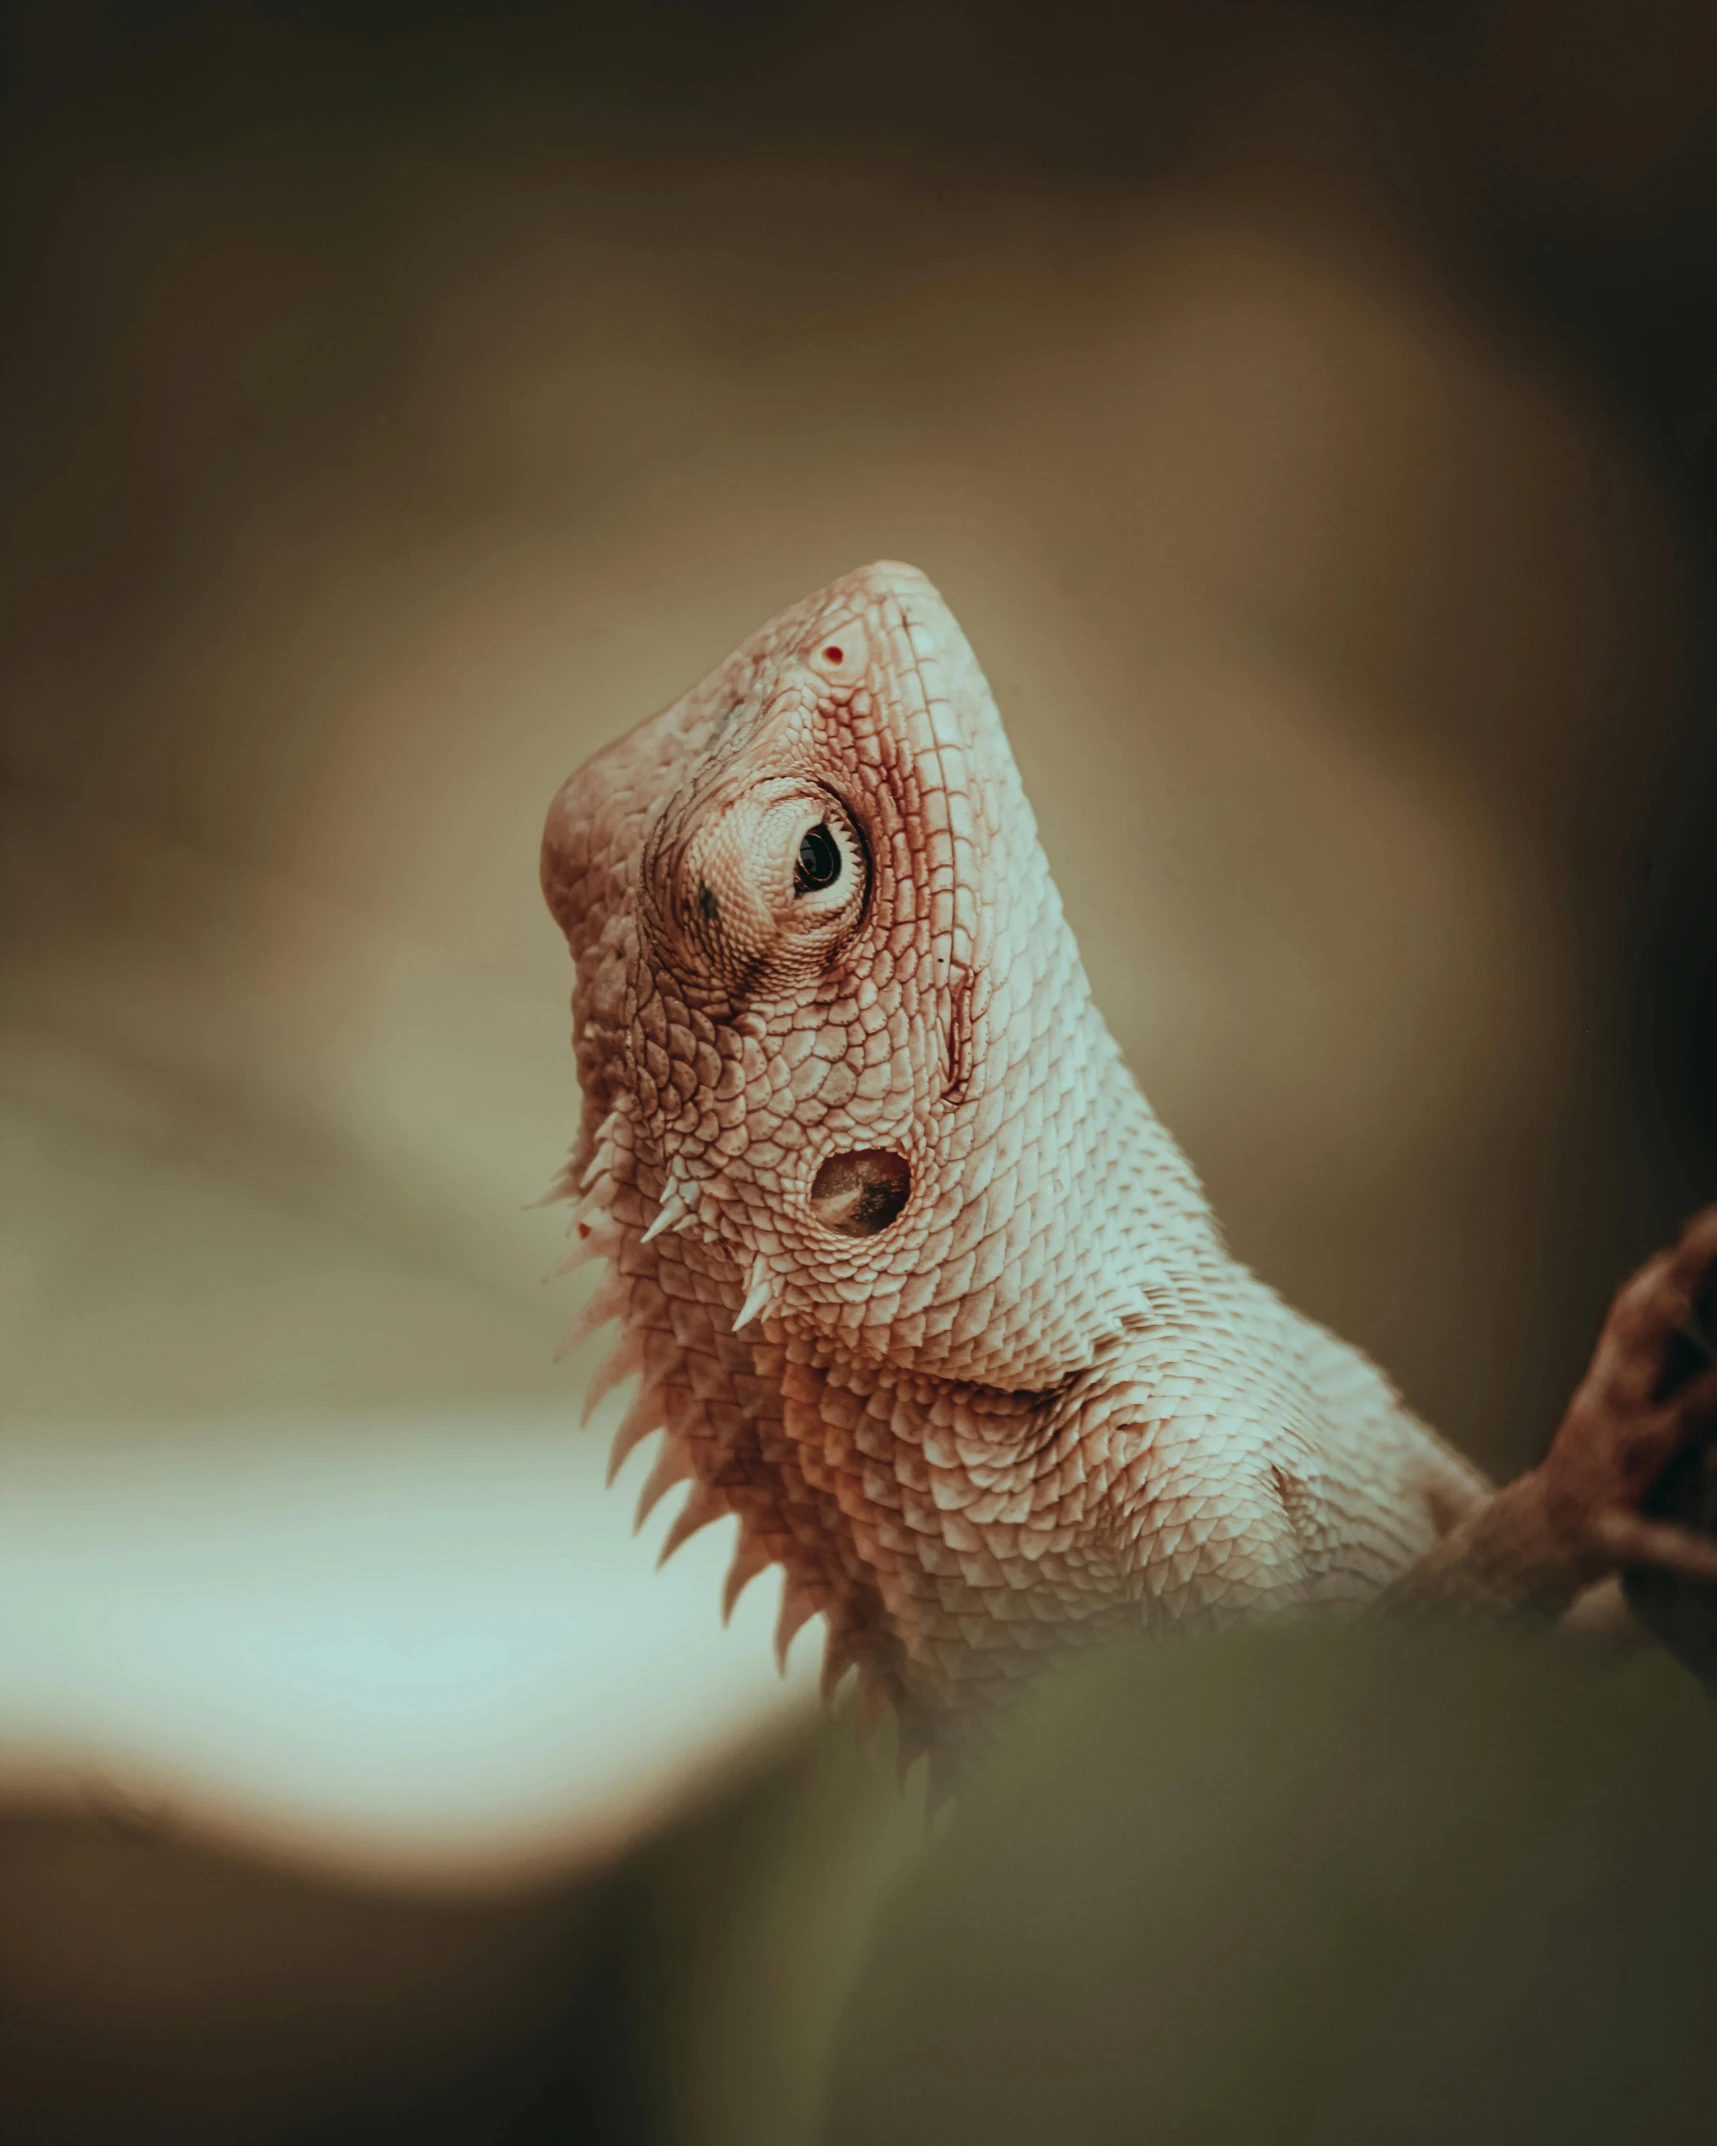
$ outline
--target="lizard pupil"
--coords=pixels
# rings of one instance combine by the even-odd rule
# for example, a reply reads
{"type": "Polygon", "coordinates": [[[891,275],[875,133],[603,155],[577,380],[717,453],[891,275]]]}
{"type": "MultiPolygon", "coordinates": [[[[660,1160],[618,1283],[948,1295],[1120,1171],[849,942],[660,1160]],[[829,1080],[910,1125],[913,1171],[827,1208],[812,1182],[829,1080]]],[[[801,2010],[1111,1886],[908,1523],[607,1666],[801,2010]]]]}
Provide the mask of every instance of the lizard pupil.
{"type": "Polygon", "coordinates": [[[839,846],[826,823],[820,823],[808,831],[800,841],[794,875],[795,895],[824,889],[837,881],[842,871],[842,858],[839,846]]]}

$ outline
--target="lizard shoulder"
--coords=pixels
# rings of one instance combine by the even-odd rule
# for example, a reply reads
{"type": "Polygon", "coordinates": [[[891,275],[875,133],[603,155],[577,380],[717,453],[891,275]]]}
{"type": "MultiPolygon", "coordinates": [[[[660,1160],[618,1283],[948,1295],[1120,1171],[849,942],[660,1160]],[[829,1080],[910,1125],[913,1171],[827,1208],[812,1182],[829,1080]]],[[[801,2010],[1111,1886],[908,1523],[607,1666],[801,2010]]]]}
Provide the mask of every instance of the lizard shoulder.
{"type": "Polygon", "coordinates": [[[1244,1345],[1236,1345],[1234,1322],[1158,1320],[1142,1327],[1080,1386],[1080,1445],[1108,1462],[1113,1482],[1106,1503],[1111,1542],[1140,1598],[1176,1621],[1188,1617],[1224,1621],[1286,1606],[1367,1600],[1428,1549],[1456,1511],[1482,1490],[1482,1479],[1411,1416],[1387,1381],[1367,1360],[1273,1299],[1248,1320],[1244,1345]],[[1278,1307],[1277,1332],[1260,1333],[1278,1307]]]}

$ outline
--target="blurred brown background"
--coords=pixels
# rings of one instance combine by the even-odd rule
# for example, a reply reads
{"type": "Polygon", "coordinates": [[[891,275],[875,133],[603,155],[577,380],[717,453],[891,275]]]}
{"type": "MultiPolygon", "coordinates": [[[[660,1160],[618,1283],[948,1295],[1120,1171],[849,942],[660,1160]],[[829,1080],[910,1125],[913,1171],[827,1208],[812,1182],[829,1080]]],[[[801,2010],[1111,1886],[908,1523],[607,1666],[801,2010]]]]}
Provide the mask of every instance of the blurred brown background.
{"type": "MultiPolygon", "coordinates": [[[[0,2095],[9,2137],[393,2137],[599,2137],[806,2137],[817,2051],[847,1964],[796,2005],[807,1960],[855,1960],[868,1901],[913,1834],[883,1769],[757,1693],[749,1645],[724,1656],[732,1703],[641,1758],[635,1822],[521,1819],[508,1776],[561,1790],[533,1730],[446,1824],[450,1869],[531,1853],[531,1874],[431,1902],[437,1816],[405,1876],[346,1811],[332,1758],[291,1809],[221,1775],[227,1862],[173,1831],[69,1816],[64,1779],[166,1767],[190,1802],[230,1757],[81,1729],[125,1679],[110,1648],[54,1653],[61,1611],[35,1588],[123,1462],[155,1487],[143,1531],[210,1467],[336,1517],[351,1504],[334,1450],[412,1473],[416,1420],[449,1514],[499,1471],[511,1489],[470,1529],[497,1572],[520,1558],[508,1513],[595,1490],[556,1475],[591,1361],[551,1362],[572,1289],[540,1290],[559,1224],[521,1211],[573,1133],[564,953],[534,894],[535,838],[551,790],[590,749],[666,702],[784,602],[871,556],[907,557],[941,584],[991,673],[1098,995],[1155,1105],[1194,1155],[1240,1254],[1387,1365],[1422,1412],[1501,1472],[1541,1448],[1616,1278],[1717,1185],[1709,552],[1717,522],[1717,16],[1692,0],[1349,7],[661,0],[633,7],[16,0],[3,11],[0,665],[0,1333],[9,1466],[59,1474],[13,1563],[12,1680],[60,1692],[53,1739],[0,1679],[0,1746],[32,1803],[0,1847],[0,2095]],[[746,1794],[762,1719],[797,1752],[746,1794]],[[211,1998],[259,1949],[278,1964],[236,2005],[211,1998]],[[635,2064],[601,2004],[673,2055],[635,2064]],[[498,2081],[535,2080],[504,2128],[498,2081]]],[[[544,1539],[519,1628],[635,1596],[544,1539]]],[[[211,1575],[185,1626],[243,1618],[252,1584],[242,1558],[211,1575]]],[[[632,1750],[617,1701],[578,1684],[573,1728],[593,1748],[632,1750]]],[[[286,1625],[323,1585],[284,1537],[271,1551],[286,1625]]],[[[683,1647],[665,1621],[630,1681],[653,1691],[683,1647]]],[[[395,1569],[360,1529],[347,1565],[395,1569]]],[[[438,1593],[428,1558],[392,1588],[438,1593]]],[[[103,1632],[135,1614],[115,1580],[103,1632]]]]}

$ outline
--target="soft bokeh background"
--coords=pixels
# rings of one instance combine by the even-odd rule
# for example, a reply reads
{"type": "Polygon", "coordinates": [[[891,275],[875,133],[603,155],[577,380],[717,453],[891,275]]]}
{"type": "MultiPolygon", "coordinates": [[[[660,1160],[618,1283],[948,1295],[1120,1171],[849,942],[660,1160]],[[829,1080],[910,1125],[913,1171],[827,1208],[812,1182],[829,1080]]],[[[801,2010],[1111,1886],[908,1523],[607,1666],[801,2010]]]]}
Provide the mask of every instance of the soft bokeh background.
{"type": "Polygon", "coordinates": [[[716,1530],[658,1577],[577,1405],[600,1348],[553,1363],[581,1283],[541,1284],[562,1246],[554,1212],[525,1212],[574,1131],[565,957],[533,886],[546,799],[588,751],[669,700],[779,606],[869,557],[907,557],[938,580],[989,667],[1096,990],[1153,1102],[1193,1153],[1241,1255],[1388,1365],[1421,1411],[1501,1472],[1540,1450],[1618,1275],[1717,1185],[1708,538],[1717,497],[1717,25],[1693,0],[1344,7],[664,0],[636,7],[12,0],[3,50],[0,691],[0,1769],[17,1816],[0,1837],[0,2122],[17,2138],[635,2138],[785,2142],[810,2135],[818,2055],[883,1883],[923,1833],[885,1763],[815,1723],[810,1634],[776,1684],[765,1584],[721,1633],[716,1530]]]}

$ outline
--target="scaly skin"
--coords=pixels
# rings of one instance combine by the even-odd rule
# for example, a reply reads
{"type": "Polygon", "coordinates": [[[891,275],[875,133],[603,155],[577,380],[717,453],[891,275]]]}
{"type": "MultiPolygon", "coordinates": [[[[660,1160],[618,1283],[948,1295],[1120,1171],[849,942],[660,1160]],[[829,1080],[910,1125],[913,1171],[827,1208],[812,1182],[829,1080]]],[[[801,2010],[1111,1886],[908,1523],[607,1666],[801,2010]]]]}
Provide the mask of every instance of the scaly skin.
{"type": "Polygon", "coordinates": [[[1614,1566],[1622,1542],[1595,1552],[1584,1521],[1610,1498],[1546,1521],[1542,1482],[1490,1499],[1483,1477],[1412,1416],[1373,1364],[1289,1307],[1229,1256],[1191,1168],[1139,1093],[1093,1001],[988,687],[953,617],[920,573],[885,563],[845,577],[772,621],[678,703],[592,759],[556,796],[545,835],[542,884],[575,958],[574,1038],[585,1111],[562,1191],[580,1198],[580,1251],[611,1266],[577,1332],[618,1316],[623,1336],[596,1389],[641,1374],[614,1461],[659,1427],[667,1434],[640,1511],[681,1478],[693,1485],[668,1546],[729,1511],[741,1529],[728,1598],[772,1561],[786,1568],[780,1645],[813,1613],[828,1621],[827,1684],[855,1665],[866,1707],[893,1701],[909,1745],[984,1717],[1017,1679],[1070,1646],[1126,1630],[1218,1624],[1280,1609],[1365,1602],[1428,1573],[1481,1570],[1487,1593],[1558,1604],[1614,1566]]]}

